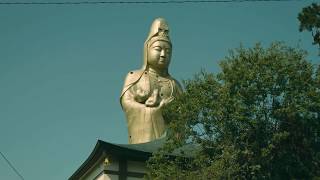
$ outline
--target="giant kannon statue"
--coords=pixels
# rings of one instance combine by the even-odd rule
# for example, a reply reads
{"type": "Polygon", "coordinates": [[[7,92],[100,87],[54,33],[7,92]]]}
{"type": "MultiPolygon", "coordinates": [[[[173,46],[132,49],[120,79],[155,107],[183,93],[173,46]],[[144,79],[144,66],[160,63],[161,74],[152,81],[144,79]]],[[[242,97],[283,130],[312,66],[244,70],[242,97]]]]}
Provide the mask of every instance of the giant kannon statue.
{"type": "Polygon", "coordinates": [[[166,105],[174,100],[182,91],[181,87],[177,81],[169,75],[168,68],[171,60],[172,48],[172,44],[169,37],[169,26],[163,18],[156,18],[151,26],[150,32],[144,44],[144,52],[142,69],[130,71],[126,77],[120,99],[121,105],[126,115],[129,138],[129,143],[133,144],[149,142],[166,135],[166,124],[162,114],[162,110],[166,105]]]}

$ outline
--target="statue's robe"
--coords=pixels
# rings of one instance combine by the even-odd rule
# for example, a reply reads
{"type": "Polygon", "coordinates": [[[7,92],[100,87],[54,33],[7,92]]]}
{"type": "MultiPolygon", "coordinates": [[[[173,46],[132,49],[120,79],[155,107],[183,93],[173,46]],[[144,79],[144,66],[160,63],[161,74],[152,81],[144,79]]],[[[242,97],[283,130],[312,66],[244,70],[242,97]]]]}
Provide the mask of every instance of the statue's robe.
{"type": "Polygon", "coordinates": [[[148,142],[159,138],[165,134],[166,128],[166,124],[163,118],[162,113],[162,108],[157,107],[148,107],[144,104],[146,99],[138,100],[136,98],[138,90],[146,92],[146,97],[148,98],[151,96],[155,89],[159,90],[156,97],[158,102],[164,99],[173,99],[179,95],[182,91],[179,83],[169,75],[166,77],[161,77],[154,73],[149,72],[145,70],[130,71],[126,77],[120,100],[122,107],[125,112],[127,120],[129,139],[129,143],[133,144],[140,143],[148,142]]]}

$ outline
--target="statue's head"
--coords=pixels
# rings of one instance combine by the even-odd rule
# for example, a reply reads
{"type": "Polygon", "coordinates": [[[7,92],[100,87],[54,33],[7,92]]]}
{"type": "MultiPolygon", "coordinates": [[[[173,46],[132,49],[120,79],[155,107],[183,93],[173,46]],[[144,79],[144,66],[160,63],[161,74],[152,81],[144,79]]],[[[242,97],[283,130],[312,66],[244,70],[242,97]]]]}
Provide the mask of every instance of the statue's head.
{"type": "Polygon", "coordinates": [[[168,25],[164,19],[162,18],[158,18],[156,19],[155,19],[151,26],[149,35],[145,42],[144,47],[144,61],[143,68],[145,69],[148,67],[150,67],[163,70],[167,72],[168,71],[168,67],[170,63],[172,49],[172,45],[169,36],[169,29],[168,25]]]}

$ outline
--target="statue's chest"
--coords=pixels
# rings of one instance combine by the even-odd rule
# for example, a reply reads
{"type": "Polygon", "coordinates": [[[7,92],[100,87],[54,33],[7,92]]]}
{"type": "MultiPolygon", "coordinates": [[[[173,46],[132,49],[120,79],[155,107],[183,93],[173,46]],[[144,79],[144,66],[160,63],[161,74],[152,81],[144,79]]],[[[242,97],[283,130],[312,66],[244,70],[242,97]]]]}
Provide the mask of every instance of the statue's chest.
{"type": "Polygon", "coordinates": [[[150,83],[151,93],[154,89],[158,89],[159,93],[159,96],[163,99],[164,99],[168,98],[172,96],[173,89],[172,85],[171,80],[166,78],[155,76],[151,76],[149,77],[150,83]]]}

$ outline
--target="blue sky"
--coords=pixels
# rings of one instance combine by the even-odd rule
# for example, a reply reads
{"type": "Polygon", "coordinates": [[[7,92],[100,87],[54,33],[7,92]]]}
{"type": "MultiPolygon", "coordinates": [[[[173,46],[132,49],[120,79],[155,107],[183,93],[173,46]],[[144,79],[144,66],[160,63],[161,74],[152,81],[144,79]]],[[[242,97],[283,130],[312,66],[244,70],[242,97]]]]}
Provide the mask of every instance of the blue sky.
{"type": "MultiPolygon", "coordinates": [[[[0,5],[0,151],[5,154],[27,180],[42,180],[45,176],[47,180],[58,180],[67,179],[82,163],[89,155],[98,139],[115,143],[127,143],[127,132],[124,114],[118,102],[124,78],[128,71],[141,68],[143,43],[148,33],[152,21],[157,17],[164,17],[168,22],[171,30],[170,34],[173,45],[173,52],[170,73],[179,81],[190,78],[202,69],[215,73],[219,72],[219,62],[228,54],[228,50],[238,47],[241,43],[246,47],[251,47],[259,41],[266,47],[273,41],[282,41],[291,46],[299,45],[309,52],[308,59],[314,63],[319,63],[318,48],[312,45],[312,38],[309,32],[299,33],[297,15],[301,9],[315,1],[294,1],[290,2],[259,2],[180,4],[80,5],[0,5]]],[[[19,179],[0,156],[0,179],[11,180],[19,179]]]]}

